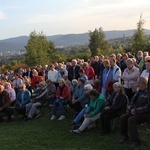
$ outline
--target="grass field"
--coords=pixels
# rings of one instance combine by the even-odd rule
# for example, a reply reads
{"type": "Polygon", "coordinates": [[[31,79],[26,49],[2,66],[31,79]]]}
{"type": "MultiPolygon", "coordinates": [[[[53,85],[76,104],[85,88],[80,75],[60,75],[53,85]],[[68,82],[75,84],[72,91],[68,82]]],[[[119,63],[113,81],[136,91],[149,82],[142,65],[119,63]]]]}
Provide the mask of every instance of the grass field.
{"type": "MultiPolygon", "coordinates": [[[[98,122],[98,126],[95,128],[89,130],[80,134],[70,133],[70,128],[69,124],[72,120],[73,112],[72,112],[69,107],[69,111],[66,115],[66,119],[62,121],[58,121],[57,119],[52,121],[49,120],[50,116],[42,116],[33,120],[26,122],[19,118],[14,118],[14,120],[13,121],[9,123],[5,121],[1,123],[0,124],[0,150],[49,150],[53,149],[66,150],[121,150],[127,150],[130,143],[125,144],[121,145],[118,145],[119,135],[119,127],[118,122],[115,127],[115,128],[110,135],[106,136],[102,136],[101,131],[100,121],[98,122]]],[[[143,133],[139,133],[142,140],[142,145],[140,149],[143,150],[149,150],[150,148],[150,135],[147,135],[143,133]]],[[[44,114],[47,114],[47,110],[45,110],[44,114]]]]}

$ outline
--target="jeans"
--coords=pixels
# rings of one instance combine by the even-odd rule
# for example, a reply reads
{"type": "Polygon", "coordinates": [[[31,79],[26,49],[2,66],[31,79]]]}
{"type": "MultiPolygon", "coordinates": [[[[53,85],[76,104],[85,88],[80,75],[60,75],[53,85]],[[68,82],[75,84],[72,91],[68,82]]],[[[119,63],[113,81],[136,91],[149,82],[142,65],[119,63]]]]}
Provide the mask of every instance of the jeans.
{"type": "Polygon", "coordinates": [[[56,115],[57,107],[59,106],[60,111],[61,115],[64,115],[64,105],[66,105],[68,101],[67,99],[65,100],[56,99],[53,103],[53,106],[52,115],[56,115]]]}
{"type": "Polygon", "coordinates": [[[86,113],[87,108],[83,108],[80,112],[76,117],[74,120],[75,123],[77,123],[82,119],[84,118],[84,114],[86,113]]]}

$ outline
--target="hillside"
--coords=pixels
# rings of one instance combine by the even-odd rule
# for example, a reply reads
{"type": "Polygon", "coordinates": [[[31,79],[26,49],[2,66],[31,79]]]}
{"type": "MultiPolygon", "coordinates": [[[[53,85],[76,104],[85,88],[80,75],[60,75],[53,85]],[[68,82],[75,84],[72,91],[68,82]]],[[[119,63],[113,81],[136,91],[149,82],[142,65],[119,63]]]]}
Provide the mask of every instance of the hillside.
{"type": "MultiPolygon", "coordinates": [[[[80,34],[73,34],[59,35],[47,36],[47,39],[53,41],[56,47],[57,46],[64,46],[77,45],[88,44],[89,40],[89,34],[87,33],[84,33],[80,34]]],[[[28,36],[21,36],[17,37],[7,39],[1,40],[0,41],[0,52],[11,51],[22,50],[26,49],[23,47],[26,45],[29,38],[28,36]]],[[[124,37],[128,37],[133,35],[135,30],[124,30],[118,31],[120,30],[116,30],[112,31],[104,31],[106,38],[106,40],[119,38],[124,37]]],[[[150,30],[145,30],[145,34],[150,34],[150,30]]]]}

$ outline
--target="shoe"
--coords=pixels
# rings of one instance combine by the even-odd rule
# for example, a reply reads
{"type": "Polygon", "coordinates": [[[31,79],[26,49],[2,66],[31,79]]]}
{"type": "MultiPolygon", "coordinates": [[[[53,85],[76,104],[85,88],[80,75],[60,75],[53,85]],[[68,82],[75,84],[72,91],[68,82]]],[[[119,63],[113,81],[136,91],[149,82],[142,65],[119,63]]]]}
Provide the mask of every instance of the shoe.
{"type": "Polygon", "coordinates": [[[25,121],[26,122],[30,120],[32,118],[29,117],[25,118],[24,122],[25,121]]]}
{"type": "Polygon", "coordinates": [[[129,147],[129,149],[136,149],[140,147],[141,145],[141,143],[139,142],[133,142],[129,147]]]}
{"type": "Polygon", "coordinates": [[[34,118],[39,118],[37,117],[41,116],[41,113],[36,114],[36,117],[34,118]]]}
{"type": "Polygon", "coordinates": [[[50,120],[54,120],[56,117],[57,116],[53,115],[52,116],[50,120]]]}
{"type": "Polygon", "coordinates": [[[126,136],[124,136],[119,140],[119,144],[122,144],[129,140],[130,139],[126,136]]]}
{"type": "Polygon", "coordinates": [[[64,120],[65,119],[65,115],[64,117],[62,114],[58,120],[64,120]]]}
{"type": "Polygon", "coordinates": [[[80,129],[73,130],[74,133],[79,133],[77,134],[81,133],[81,130],[80,129]]]}

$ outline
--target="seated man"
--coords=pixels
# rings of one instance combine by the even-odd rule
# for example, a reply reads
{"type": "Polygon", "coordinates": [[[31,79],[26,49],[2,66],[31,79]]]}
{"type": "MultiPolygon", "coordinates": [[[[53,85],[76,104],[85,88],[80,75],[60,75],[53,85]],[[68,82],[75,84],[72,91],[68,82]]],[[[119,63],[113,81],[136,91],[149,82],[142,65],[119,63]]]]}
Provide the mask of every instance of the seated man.
{"type": "MultiPolygon", "coordinates": [[[[8,92],[4,90],[4,86],[0,84],[0,113],[4,112],[5,113],[6,113],[8,121],[11,121],[12,110],[10,106],[11,104],[11,102],[10,97],[8,92]]],[[[0,121],[2,121],[2,117],[0,117],[0,121]]]]}
{"type": "Polygon", "coordinates": [[[89,94],[90,96],[90,104],[85,114],[84,115],[84,120],[82,124],[79,128],[80,129],[74,130],[72,131],[76,133],[81,133],[83,131],[87,128],[91,128],[93,126],[93,122],[100,118],[100,115],[105,105],[105,100],[104,96],[100,94],[94,89],[92,90],[91,90],[89,94]]]}
{"type": "Polygon", "coordinates": [[[88,102],[89,104],[89,98],[88,100],[86,93],[85,95],[84,86],[84,80],[80,78],[78,79],[78,83],[76,87],[75,92],[72,97],[72,101],[70,101],[69,106],[75,110],[75,114],[78,114],[82,109],[82,107],[83,109],[88,102]]]}
{"type": "Polygon", "coordinates": [[[26,104],[28,104],[30,101],[31,97],[31,93],[26,89],[26,85],[25,84],[21,84],[19,87],[20,89],[18,93],[17,94],[16,105],[16,109],[21,115],[22,113],[23,119],[26,115],[26,106],[25,108],[26,104]]]}
{"type": "Polygon", "coordinates": [[[121,144],[125,142],[129,139],[128,136],[128,131],[129,129],[130,140],[131,138],[132,144],[130,145],[130,149],[134,149],[139,147],[141,142],[139,138],[137,127],[137,125],[142,123],[147,122],[150,120],[150,104],[149,100],[150,96],[148,91],[147,88],[148,81],[147,78],[143,77],[140,77],[139,80],[138,85],[139,89],[132,98],[130,104],[128,108],[129,108],[129,112],[128,112],[124,114],[120,117],[120,127],[121,135],[123,136],[119,142],[119,144],[121,144]]]}
{"type": "Polygon", "coordinates": [[[105,107],[104,110],[101,115],[101,121],[102,129],[104,133],[105,134],[109,134],[110,132],[110,121],[114,118],[118,116],[118,117],[125,113],[126,112],[127,102],[127,96],[122,93],[121,83],[117,82],[113,84],[113,89],[114,91],[108,99],[105,107]]]}
{"type": "Polygon", "coordinates": [[[37,107],[42,106],[42,104],[44,104],[46,102],[47,98],[47,90],[45,81],[43,81],[39,83],[38,88],[38,90],[31,96],[35,96],[35,99],[33,100],[34,101],[27,104],[26,105],[26,109],[28,113],[27,118],[24,120],[27,121],[33,118],[34,114],[37,118],[37,114],[38,116],[41,115],[39,111],[36,110],[37,107]]]}
{"type": "MultiPolygon", "coordinates": [[[[85,114],[88,108],[89,102],[80,112],[75,118],[73,121],[73,122],[70,123],[70,125],[75,125],[76,124],[84,118],[84,114],[85,114]]],[[[85,101],[88,101],[86,100],[90,101],[90,95],[89,94],[90,92],[93,88],[91,84],[86,84],[84,87],[85,94],[88,96],[86,97],[85,101]]]]}

